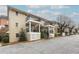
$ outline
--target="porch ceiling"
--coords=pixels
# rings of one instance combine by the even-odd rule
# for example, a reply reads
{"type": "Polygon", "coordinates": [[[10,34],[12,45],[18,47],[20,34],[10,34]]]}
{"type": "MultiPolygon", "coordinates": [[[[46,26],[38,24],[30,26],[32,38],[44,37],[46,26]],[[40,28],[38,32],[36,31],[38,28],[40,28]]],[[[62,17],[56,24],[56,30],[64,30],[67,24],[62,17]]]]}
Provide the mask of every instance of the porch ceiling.
{"type": "Polygon", "coordinates": [[[56,26],[50,25],[45,25],[45,27],[53,27],[54,28],[56,26]]]}
{"type": "Polygon", "coordinates": [[[34,25],[34,23],[41,24],[40,22],[32,20],[28,20],[26,23],[32,22],[34,25]]]}

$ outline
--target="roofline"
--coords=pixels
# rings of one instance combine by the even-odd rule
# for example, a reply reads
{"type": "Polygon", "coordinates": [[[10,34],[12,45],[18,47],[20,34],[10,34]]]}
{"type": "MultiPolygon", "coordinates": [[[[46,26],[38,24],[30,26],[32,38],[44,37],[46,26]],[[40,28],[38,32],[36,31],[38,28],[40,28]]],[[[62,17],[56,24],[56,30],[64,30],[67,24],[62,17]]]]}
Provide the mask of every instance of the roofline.
{"type": "Polygon", "coordinates": [[[24,11],[20,10],[20,9],[9,6],[8,5],[8,9],[16,11],[21,13],[25,15],[26,15],[28,14],[24,11]]]}
{"type": "Polygon", "coordinates": [[[25,15],[29,15],[28,16],[30,15],[34,17],[36,17],[43,20],[48,22],[52,22],[52,23],[57,21],[51,21],[46,19],[39,16],[37,16],[33,14],[27,12],[14,7],[12,7],[8,5],[7,5],[9,9],[11,9],[15,11],[19,11],[21,13],[25,15]]]}

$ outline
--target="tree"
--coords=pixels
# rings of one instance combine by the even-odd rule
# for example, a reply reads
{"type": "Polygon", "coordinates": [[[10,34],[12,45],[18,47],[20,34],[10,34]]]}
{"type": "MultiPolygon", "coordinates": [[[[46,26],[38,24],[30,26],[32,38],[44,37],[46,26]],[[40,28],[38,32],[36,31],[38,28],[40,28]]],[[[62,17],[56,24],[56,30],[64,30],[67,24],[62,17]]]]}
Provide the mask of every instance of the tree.
{"type": "Polygon", "coordinates": [[[69,27],[70,36],[72,34],[72,30],[73,30],[75,26],[71,26],[73,27],[69,27]]]}
{"type": "Polygon", "coordinates": [[[69,28],[69,31],[72,32],[72,30],[74,27],[74,25],[72,25],[73,22],[70,17],[62,15],[59,15],[57,19],[59,28],[59,29],[61,36],[64,31],[65,33],[65,29],[68,28],[69,28]]]}
{"type": "Polygon", "coordinates": [[[75,24],[77,25],[76,28],[76,33],[79,33],[79,24],[75,24]]]}

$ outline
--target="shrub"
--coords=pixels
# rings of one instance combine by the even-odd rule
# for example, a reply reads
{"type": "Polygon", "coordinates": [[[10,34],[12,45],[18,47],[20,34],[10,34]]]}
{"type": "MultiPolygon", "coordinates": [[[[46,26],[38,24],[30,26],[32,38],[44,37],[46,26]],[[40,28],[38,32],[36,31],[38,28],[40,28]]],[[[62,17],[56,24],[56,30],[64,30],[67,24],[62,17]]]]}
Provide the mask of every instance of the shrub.
{"type": "Polygon", "coordinates": [[[1,43],[2,38],[0,35],[0,41],[1,43]]]}
{"type": "Polygon", "coordinates": [[[9,36],[6,32],[5,34],[1,35],[1,42],[4,43],[9,43],[9,36]]]}
{"type": "Polygon", "coordinates": [[[23,29],[21,29],[19,40],[20,41],[26,41],[26,37],[25,33],[23,29]]]}

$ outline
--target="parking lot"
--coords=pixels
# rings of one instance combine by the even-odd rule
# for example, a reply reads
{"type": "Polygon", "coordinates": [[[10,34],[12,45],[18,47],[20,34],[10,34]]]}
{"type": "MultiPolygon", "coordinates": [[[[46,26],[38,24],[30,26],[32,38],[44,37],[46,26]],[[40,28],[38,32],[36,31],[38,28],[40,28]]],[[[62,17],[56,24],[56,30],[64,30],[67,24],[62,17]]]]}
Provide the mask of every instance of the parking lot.
{"type": "Polygon", "coordinates": [[[78,54],[79,52],[79,35],[73,35],[69,36],[63,37],[58,37],[46,40],[44,39],[38,41],[30,42],[19,43],[11,45],[5,46],[0,47],[0,53],[3,54],[78,54]]]}

